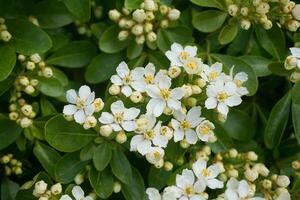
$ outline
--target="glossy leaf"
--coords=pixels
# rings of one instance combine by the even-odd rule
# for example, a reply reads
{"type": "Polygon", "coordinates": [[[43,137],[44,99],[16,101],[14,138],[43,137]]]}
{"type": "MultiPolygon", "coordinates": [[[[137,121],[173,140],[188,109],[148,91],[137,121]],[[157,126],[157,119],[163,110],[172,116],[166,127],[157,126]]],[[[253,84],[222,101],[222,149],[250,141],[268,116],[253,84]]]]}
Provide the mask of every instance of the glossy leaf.
{"type": "Polygon", "coordinates": [[[0,117],[0,150],[3,149],[8,146],[12,143],[18,138],[22,131],[22,128],[14,121],[9,120],[7,117],[1,114],[0,117]]]}
{"type": "Polygon", "coordinates": [[[100,172],[93,168],[92,168],[89,173],[89,179],[91,184],[95,190],[96,194],[99,195],[100,198],[106,199],[112,194],[113,190],[113,186],[114,182],[113,177],[111,173],[108,168],[105,170],[100,172]]]}
{"type": "Polygon", "coordinates": [[[131,182],[132,178],[132,170],[131,165],[123,151],[118,148],[117,148],[113,150],[112,156],[110,164],[113,174],[121,181],[126,184],[128,184],[131,182]]]}
{"type": "Polygon", "coordinates": [[[202,32],[209,33],[215,31],[221,27],[224,23],[227,17],[227,13],[225,12],[220,11],[216,10],[208,10],[200,12],[195,12],[193,15],[193,20],[192,22],[194,27],[198,30],[202,32]]]}
{"type": "Polygon", "coordinates": [[[70,12],[78,19],[83,22],[85,22],[89,20],[91,16],[91,4],[90,0],[63,0],[64,3],[70,12]]]}
{"type": "Polygon", "coordinates": [[[99,171],[100,171],[104,170],[109,163],[111,159],[112,155],[112,150],[110,146],[111,144],[107,142],[104,141],[104,142],[98,145],[94,152],[93,157],[93,161],[95,168],[99,171]]]}
{"type": "Polygon", "coordinates": [[[1,81],[5,79],[9,76],[13,69],[16,63],[16,57],[14,48],[8,45],[0,45],[0,81],[1,81]]]}

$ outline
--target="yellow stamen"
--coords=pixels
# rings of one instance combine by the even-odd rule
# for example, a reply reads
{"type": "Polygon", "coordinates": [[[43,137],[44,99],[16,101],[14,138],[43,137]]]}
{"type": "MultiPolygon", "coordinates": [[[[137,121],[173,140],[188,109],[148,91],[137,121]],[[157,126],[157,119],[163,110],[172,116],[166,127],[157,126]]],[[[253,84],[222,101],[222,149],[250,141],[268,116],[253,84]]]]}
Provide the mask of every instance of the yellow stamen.
{"type": "Polygon", "coordinates": [[[185,60],[189,57],[189,53],[184,51],[182,51],[181,53],[180,51],[179,57],[181,60],[185,60]]]}
{"type": "Polygon", "coordinates": [[[229,97],[227,93],[225,91],[221,91],[220,93],[219,91],[217,98],[219,102],[223,102],[229,97]]]}
{"type": "Polygon", "coordinates": [[[118,113],[117,112],[114,116],[115,121],[118,123],[122,123],[123,121],[123,117],[124,113],[122,112],[118,113]]]}
{"type": "Polygon", "coordinates": [[[160,96],[161,96],[163,100],[168,100],[170,98],[171,92],[170,93],[169,89],[161,89],[160,92],[160,96]]]}
{"type": "Polygon", "coordinates": [[[190,129],[191,128],[191,124],[186,120],[183,120],[180,125],[182,129],[187,130],[185,129],[190,129]]]}
{"type": "Polygon", "coordinates": [[[79,109],[83,109],[85,106],[85,101],[81,99],[78,97],[77,96],[76,103],[76,107],[79,109]]]}
{"type": "Polygon", "coordinates": [[[210,176],[211,175],[211,171],[210,173],[209,169],[206,168],[201,170],[203,171],[201,172],[204,177],[210,176]]]}
{"type": "Polygon", "coordinates": [[[145,78],[144,79],[147,84],[149,84],[153,83],[154,78],[153,75],[145,75],[145,78]]]}

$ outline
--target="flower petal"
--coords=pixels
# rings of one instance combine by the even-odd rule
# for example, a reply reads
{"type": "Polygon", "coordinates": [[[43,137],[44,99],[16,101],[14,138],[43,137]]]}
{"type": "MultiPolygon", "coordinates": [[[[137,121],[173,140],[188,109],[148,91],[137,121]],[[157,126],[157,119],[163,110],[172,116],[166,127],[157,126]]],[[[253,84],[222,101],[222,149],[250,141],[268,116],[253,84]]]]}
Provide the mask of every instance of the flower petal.
{"type": "Polygon", "coordinates": [[[120,85],[119,86],[123,84],[123,82],[121,78],[117,75],[113,75],[110,80],[111,80],[112,83],[116,85],[120,85]]]}
{"type": "Polygon", "coordinates": [[[174,99],[178,100],[182,99],[183,95],[184,97],[184,92],[182,88],[176,87],[178,88],[174,88],[171,92],[171,98],[174,99]]]}
{"type": "Polygon", "coordinates": [[[213,109],[217,107],[217,99],[212,97],[208,97],[210,98],[206,99],[205,103],[205,107],[208,109],[213,109]]]}
{"type": "Polygon", "coordinates": [[[124,120],[132,120],[134,119],[139,115],[140,111],[139,109],[135,108],[128,108],[130,109],[125,109],[124,114],[124,120]]]}
{"type": "Polygon", "coordinates": [[[125,109],[124,104],[121,100],[119,100],[111,104],[111,110],[113,114],[120,113],[120,112],[124,112],[125,109]]]}
{"type": "Polygon", "coordinates": [[[68,104],[70,105],[65,105],[63,109],[63,114],[68,115],[72,115],[76,113],[77,111],[77,107],[74,105],[68,104]]]}
{"type": "Polygon", "coordinates": [[[130,151],[137,151],[137,147],[140,143],[144,141],[144,137],[141,135],[137,135],[133,136],[130,142],[130,151]]]}
{"type": "Polygon", "coordinates": [[[223,188],[224,187],[224,183],[221,181],[217,179],[209,179],[211,180],[207,180],[207,186],[211,189],[223,188]]]}
{"type": "Polygon", "coordinates": [[[122,78],[123,78],[130,73],[130,71],[126,63],[124,61],[120,63],[116,69],[118,75],[122,78]]]}
{"type": "Polygon", "coordinates": [[[91,94],[91,90],[90,87],[86,86],[88,85],[84,85],[80,87],[79,90],[79,97],[84,100],[86,100],[89,96],[91,94]]]}
{"type": "Polygon", "coordinates": [[[76,104],[77,94],[75,90],[73,89],[71,89],[67,91],[66,94],[66,98],[69,103],[76,104]]]}
{"type": "Polygon", "coordinates": [[[126,85],[121,88],[121,93],[125,95],[127,97],[128,97],[132,94],[132,90],[130,86],[126,85]]]}
{"type": "Polygon", "coordinates": [[[174,133],[174,142],[177,142],[183,140],[184,136],[184,132],[180,129],[179,130],[175,130],[174,133]]]}
{"type": "Polygon", "coordinates": [[[84,108],[85,114],[89,116],[93,114],[95,109],[94,110],[94,106],[93,105],[89,105],[84,108]]]}
{"type": "Polygon", "coordinates": [[[79,110],[74,114],[74,118],[77,123],[81,124],[85,122],[86,116],[87,115],[85,115],[83,110],[79,110]]]}
{"type": "Polygon", "coordinates": [[[151,97],[154,98],[160,98],[160,90],[157,86],[153,85],[148,85],[146,89],[147,94],[151,97]]]}
{"type": "Polygon", "coordinates": [[[185,136],[188,143],[191,144],[196,144],[196,143],[198,139],[197,135],[195,131],[191,129],[187,129],[189,130],[186,130],[185,136]]]}
{"type": "Polygon", "coordinates": [[[130,131],[128,132],[135,130],[136,128],[136,123],[133,121],[124,121],[122,124],[122,126],[125,131],[130,131]]]}
{"type": "Polygon", "coordinates": [[[102,124],[109,124],[113,123],[114,119],[113,115],[109,114],[111,113],[106,112],[102,112],[100,117],[99,120],[102,124]]]}
{"type": "Polygon", "coordinates": [[[82,200],[80,199],[84,198],[84,192],[80,186],[74,186],[72,190],[72,193],[76,200],[82,200]]]}
{"type": "Polygon", "coordinates": [[[163,112],[163,111],[166,106],[166,102],[165,102],[161,100],[162,101],[158,101],[153,110],[153,114],[155,117],[159,117],[163,112]]]}

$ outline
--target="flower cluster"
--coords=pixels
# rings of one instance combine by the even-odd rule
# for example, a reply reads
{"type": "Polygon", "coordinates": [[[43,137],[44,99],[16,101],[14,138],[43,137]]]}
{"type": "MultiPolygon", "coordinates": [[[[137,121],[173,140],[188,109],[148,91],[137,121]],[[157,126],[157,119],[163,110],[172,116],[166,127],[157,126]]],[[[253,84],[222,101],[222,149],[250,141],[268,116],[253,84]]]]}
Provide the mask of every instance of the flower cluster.
{"type": "Polygon", "coordinates": [[[300,48],[294,47],[292,48],[290,48],[292,55],[288,56],[285,61],[284,66],[286,70],[292,70],[292,72],[290,76],[290,81],[295,82],[296,82],[300,81],[300,48]]]}
{"type": "Polygon", "coordinates": [[[178,20],[180,16],[180,11],[174,8],[171,8],[165,5],[159,3],[154,0],[144,0],[144,2],[140,4],[140,8],[133,11],[132,12],[125,8],[123,8],[121,13],[115,9],[109,11],[109,18],[113,21],[118,24],[121,29],[118,36],[119,40],[123,40],[127,39],[130,34],[134,34],[136,43],[143,44],[146,40],[150,42],[156,41],[157,37],[156,32],[157,28],[165,28],[169,27],[170,22],[178,20]]]}
{"type": "Polygon", "coordinates": [[[265,0],[241,1],[234,0],[233,3],[228,4],[228,13],[233,17],[239,20],[242,29],[248,30],[252,24],[261,24],[264,28],[268,30],[272,27],[273,23],[279,23],[284,26],[290,31],[296,32],[300,25],[300,4],[295,5],[295,2],[288,0],[279,1],[265,0]]]}
{"type": "Polygon", "coordinates": [[[14,159],[12,154],[8,154],[3,156],[0,158],[0,163],[4,165],[5,174],[8,176],[12,174],[19,175],[23,173],[22,168],[22,163],[16,159],[14,159]]]}
{"type": "Polygon", "coordinates": [[[176,174],[176,180],[174,184],[166,187],[161,194],[156,188],[149,188],[146,190],[149,200],[175,200],[179,199],[194,200],[203,200],[212,198],[210,195],[214,196],[216,200],[274,200],[290,200],[291,198],[287,188],[290,182],[289,178],[284,175],[271,174],[269,170],[261,163],[257,163],[258,156],[253,152],[240,153],[233,149],[222,154],[217,154],[213,157],[210,149],[208,146],[204,146],[194,157],[198,159],[192,165],[192,170],[188,169],[183,169],[181,174],[176,174]],[[249,165],[253,165],[252,169],[257,175],[256,179],[249,179],[249,165]],[[211,165],[207,166],[209,162],[211,165]],[[260,174],[261,178],[258,177],[260,174]]]}
{"type": "Polygon", "coordinates": [[[92,90],[87,86],[86,85],[79,87],[78,95],[77,93],[74,89],[68,90],[66,96],[67,101],[71,104],[64,106],[63,113],[66,117],[66,118],[70,120],[74,119],[76,123],[83,124],[84,129],[87,129],[95,127],[97,123],[97,121],[93,114],[102,110],[104,106],[104,104],[101,98],[96,98],[95,100],[95,93],[90,91],[92,90]]]}
{"type": "Polygon", "coordinates": [[[10,40],[12,37],[12,35],[8,32],[7,27],[5,24],[5,19],[0,17],[0,40],[1,40],[5,42],[11,41],[10,40]]]}
{"type": "Polygon", "coordinates": [[[45,181],[41,180],[37,182],[36,182],[34,186],[33,192],[32,194],[36,197],[40,199],[38,200],[47,200],[51,198],[51,197],[58,196],[62,193],[62,185],[59,183],[57,183],[51,186],[51,188],[49,190],[47,189],[48,185],[45,181]]]}

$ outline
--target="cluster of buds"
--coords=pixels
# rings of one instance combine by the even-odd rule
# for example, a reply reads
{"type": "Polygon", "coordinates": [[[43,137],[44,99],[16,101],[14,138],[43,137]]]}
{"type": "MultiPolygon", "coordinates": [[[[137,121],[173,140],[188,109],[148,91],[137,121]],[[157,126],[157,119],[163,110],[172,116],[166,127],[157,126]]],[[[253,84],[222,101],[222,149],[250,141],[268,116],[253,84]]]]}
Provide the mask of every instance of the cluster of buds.
{"type": "Polygon", "coordinates": [[[0,163],[3,164],[5,172],[6,175],[8,176],[12,174],[19,175],[23,173],[22,168],[22,163],[16,159],[14,159],[12,154],[8,154],[3,156],[0,158],[0,163]]]}
{"type": "Polygon", "coordinates": [[[300,81],[300,48],[294,47],[290,49],[292,55],[288,56],[285,61],[284,66],[286,70],[292,71],[292,72],[290,76],[290,81],[295,83],[300,81]]]}
{"type": "MultiPolygon", "coordinates": [[[[59,183],[57,183],[51,186],[51,187],[48,191],[48,185],[45,181],[41,180],[37,182],[36,182],[34,186],[33,192],[32,194],[40,200],[44,200],[53,199],[53,196],[54,197],[59,197],[61,195],[62,191],[62,185],[59,183]]],[[[54,199],[58,199],[56,198],[54,198],[54,199]]]]}
{"type": "Polygon", "coordinates": [[[32,105],[28,104],[25,99],[21,98],[20,98],[17,100],[12,102],[9,107],[9,112],[10,110],[9,116],[10,120],[16,121],[22,128],[27,128],[31,126],[33,122],[33,118],[37,117],[36,116],[36,112],[33,109],[32,105]]]}
{"type": "Polygon", "coordinates": [[[251,27],[252,24],[260,24],[267,30],[272,28],[273,23],[279,23],[290,31],[296,32],[300,25],[300,4],[295,5],[295,2],[288,0],[276,0],[278,1],[270,0],[262,0],[244,1],[232,0],[228,5],[228,13],[233,17],[239,20],[242,29],[247,30],[251,27]]]}
{"type": "Polygon", "coordinates": [[[5,20],[4,18],[0,18],[0,40],[1,40],[5,42],[11,41],[10,40],[12,37],[12,35],[8,32],[7,27],[5,24],[5,20]]]}
{"type": "Polygon", "coordinates": [[[109,18],[113,21],[118,24],[121,30],[119,33],[118,38],[120,40],[126,40],[130,34],[135,35],[135,40],[137,44],[143,44],[146,40],[149,42],[154,42],[157,40],[157,36],[156,32],[158,28],[165,28],[169,27],[170,23],[179,19],[180,15],[180,11],[174,8],[169,7],[165,5],[160,4],[159,2],[155,2],[155,0],[145,0],[141,4],[139,9],[131,11],[123,7],[122,12],[115,9],[109,11],[109,18]]]}

